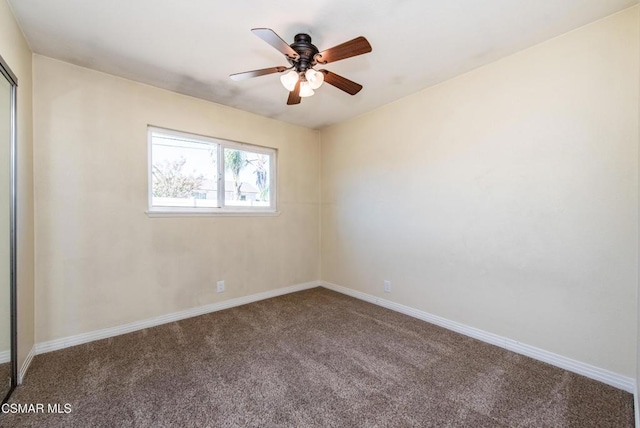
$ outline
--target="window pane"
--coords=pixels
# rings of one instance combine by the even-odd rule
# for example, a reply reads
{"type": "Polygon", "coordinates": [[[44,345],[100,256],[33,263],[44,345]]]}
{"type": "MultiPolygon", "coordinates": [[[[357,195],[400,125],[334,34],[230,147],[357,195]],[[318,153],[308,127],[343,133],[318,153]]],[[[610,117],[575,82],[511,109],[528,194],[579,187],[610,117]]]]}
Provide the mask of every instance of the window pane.
{"type": "Polygon", "coordinates": [[[225,174],[225,205],[229,206],[248,207],[267,207],[271,206],[270,199],[270,155],[241,150],[224,148],[225,174]]]}
{"type": "Polygon", "coordinates": [[[152,134],[152,207],[188,207],[195,208],[218,207],[217,194],[217,145],[212,143],[194,141],[165,135],[152,134]]]}

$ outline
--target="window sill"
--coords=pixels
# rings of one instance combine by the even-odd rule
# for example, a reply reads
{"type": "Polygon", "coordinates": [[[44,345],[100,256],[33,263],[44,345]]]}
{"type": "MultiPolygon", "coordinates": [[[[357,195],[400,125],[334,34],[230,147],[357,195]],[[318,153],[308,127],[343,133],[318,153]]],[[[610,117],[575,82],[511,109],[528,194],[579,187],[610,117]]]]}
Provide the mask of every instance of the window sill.
{"type": "Polygon", "coordinates": [[[281,211],[233,211],[211,212],[162,211],[157,211],[145,211],[146,215],[151,218],[166,217],[262,217],[279,216],[281,211]]]}

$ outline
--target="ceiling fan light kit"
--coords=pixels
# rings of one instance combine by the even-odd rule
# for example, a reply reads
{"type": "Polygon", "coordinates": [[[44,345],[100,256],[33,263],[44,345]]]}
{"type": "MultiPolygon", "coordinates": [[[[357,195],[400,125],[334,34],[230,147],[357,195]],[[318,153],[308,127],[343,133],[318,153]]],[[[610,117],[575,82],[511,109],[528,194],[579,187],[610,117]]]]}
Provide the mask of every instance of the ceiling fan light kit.
{"type": "Polygon", "coordinates": [[[363,88],[359,84],[327,70],[316,70],[312,68],[318,64],[326,64],[370,52],[372,49],[368,41],[363,37],[359,37],[321,52],[311,42],[311,38],[308,34],[300,33],[294,37],[294,42],[290,46],[272,30],[267,28],[257,28],[250,30],[256,35],[282,53],[292,67],[281,66],[233,74],[229,77],[235,81],[276,73],[285,73],[280,78],[282,84],[290,93],[287,101],[287,105],[300,104],[301,98],[312,96],[316,90],[325,82],[351,95],[358,93],[363,88]]]}
{"type": "Polygon", "coordinates": [[[288,72],[284,74],[280,77],[281,82],[285,88],[289,91],[293,91],[299,79],[299,77],[298,72],[292,69],[288,72]]]}
{"type": "Polygon", "coordinates": [[[324,74],[315,70],[311,68],[305,72],[305,77],[312,89],[317,89],[321,86],[324,81],[324,74]]]}
{"type": "Polygon", "coordinates": [[[300,87],[300,91],[299,93],[300,97],[309,97],[313,95],[315,93],[313,89],[307,81],[301,79],[300,87]]]}

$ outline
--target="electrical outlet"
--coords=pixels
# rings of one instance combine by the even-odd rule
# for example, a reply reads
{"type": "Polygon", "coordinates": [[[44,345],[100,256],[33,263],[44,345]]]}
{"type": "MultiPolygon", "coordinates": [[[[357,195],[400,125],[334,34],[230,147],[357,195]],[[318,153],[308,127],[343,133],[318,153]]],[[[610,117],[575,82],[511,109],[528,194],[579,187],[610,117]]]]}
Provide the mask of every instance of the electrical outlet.
{"type": "Polygon", "coordinates": [[[384,280],[384,292],[389,293],[391,292],[391,282],[388,280],[384,280]]]}
{"type": "Polygon", "coordinates": [[[220,280],[222,281],[217,281],[217,293],[220,293],[225,291],[225,284],[224,280],[220,280]]]}

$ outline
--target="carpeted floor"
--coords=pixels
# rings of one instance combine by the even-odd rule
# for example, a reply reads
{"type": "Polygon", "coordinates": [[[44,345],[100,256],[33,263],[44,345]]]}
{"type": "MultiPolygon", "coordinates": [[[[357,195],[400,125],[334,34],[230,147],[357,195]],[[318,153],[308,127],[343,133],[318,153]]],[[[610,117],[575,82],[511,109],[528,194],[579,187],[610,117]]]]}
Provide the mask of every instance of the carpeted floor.
{"type": "Polygon", "coordinates": [[[10,388],[11,370],[11,366],[10,362],[0,364],[0,403],[4,399],[10,388]]]}
{"type": "Polygon", "coordinates": [[[0,414],[0,427],[64,427],[280,427],[633,427],[633,395],[603,384],[356,299],[321,288],[317,288],[38,356],[34,360],[23,385],[15,391],[10,403],[70,403],[71,414],[0,414]]]}

